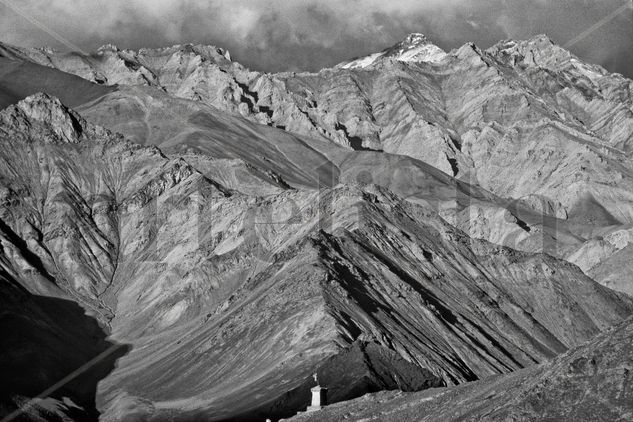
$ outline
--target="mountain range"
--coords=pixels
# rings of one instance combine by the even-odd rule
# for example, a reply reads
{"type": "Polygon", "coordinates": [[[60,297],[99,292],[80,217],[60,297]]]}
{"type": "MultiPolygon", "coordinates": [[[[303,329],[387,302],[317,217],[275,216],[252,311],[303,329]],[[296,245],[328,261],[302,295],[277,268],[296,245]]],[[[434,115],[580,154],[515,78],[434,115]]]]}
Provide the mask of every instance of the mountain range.
{"type": "Polygon", "coordinates": [[[1,359],[3,378],[0,414],[29,420],[178,421],[260,420],[290,417],[307,406],[315,372],[333,403],[364,396],[300,418],[312,420],[422,420],[458,420],[468,414],[491,420],[627,420],[633,411],[627,401],[633,282],[629,277],[633,250],[633,166],[629,158],[633,136],[633,81],[582,61],[543,35],[524,41],[503,41],[484,51],[471,43],[446,53],[421,34],[412,34],[391,48],[314,73],[264,73],[246,69],[219,47],[186,44],[159,49],[123,50],[108,44],[91,55],[0,45],[0,192],[1,359]],[[587,391],[617,392],[617,406],[606,414],[604,401],[573,400],[587,391]],[[513,399],[524,413],[508,409],[513,399]]]}

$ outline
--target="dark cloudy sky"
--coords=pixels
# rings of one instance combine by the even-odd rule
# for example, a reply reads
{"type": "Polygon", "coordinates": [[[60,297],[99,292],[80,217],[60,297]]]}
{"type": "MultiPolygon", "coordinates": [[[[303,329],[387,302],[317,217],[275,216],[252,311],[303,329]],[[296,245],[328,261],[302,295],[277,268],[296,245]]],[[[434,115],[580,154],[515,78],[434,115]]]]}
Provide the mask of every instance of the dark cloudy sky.
{"type": "Polygon", "coordinates": [[[580,34],[588,34],[569,49],[584,59],[633,78],[633,10],[629,7],[597,29],[594,24],[631,0],[274,0],[0,0],[0,40],[22,46],[50,46],[61,49],[78,48],[91,52],[104,43],[112,43],[124,48],[154,47],[188,42],[210,44],[228,48],[234,58],[254,69],[270,71],[289,70],[314,70],[335,64],[348,58],[378,51],[397,42],[410,32],[422,32],[438,45],[446,49],[455,48],[470,40],[485,48],[502,39],[523,39],[544,32],[563,46],[580,34]]]}

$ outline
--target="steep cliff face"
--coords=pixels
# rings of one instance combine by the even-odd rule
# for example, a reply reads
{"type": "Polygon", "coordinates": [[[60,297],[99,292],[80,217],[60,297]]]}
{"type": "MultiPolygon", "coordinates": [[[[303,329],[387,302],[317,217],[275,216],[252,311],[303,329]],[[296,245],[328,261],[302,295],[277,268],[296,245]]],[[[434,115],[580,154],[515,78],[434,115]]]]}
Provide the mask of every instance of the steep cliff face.
{"type": "MultiPolygon", "coordinates": [[[[332,397],[341,400],[385,388],[410,390],[461,383],[538,364],[584,342],[633,312],[633,300],[596,284],[573,265],[546,255],[520,252],[471,238],[442,219],[437,209],[451,215],[464,198],[504,210],[502,200],[485,190],[460,182],[420,161],[379,152],[356,152],[266,127],[183,100],[167,100],[148,88],[141,111],[151,115],[166,108],[187,118],[159,143],[164,149],[139,145],[89,122],[54,98],[38,93],[0,112],[0,179],[3,258],[20,288],[40,295],[63,294],[81,304],[108,332],[112,341],[130,348],[102,373],[93,398],[102,420],[249,420],[266,416],[288,416],[304,406],[313,372],[332,382],[332,397]],[[396,165],[405,171],[400,177],[387,178],[383,188],[364,176],[396,165]],[[179,137],[194,127],[203,135],[179,137]],[[338,378],[344,367],[345,383],[338,378]]],[[[122,90],[97,100],[102,107],[114,100],[130,104],[130,95],[122,90]]],[[[50,349],[58,346],[45,338],[37,340],[50,349]]]]}

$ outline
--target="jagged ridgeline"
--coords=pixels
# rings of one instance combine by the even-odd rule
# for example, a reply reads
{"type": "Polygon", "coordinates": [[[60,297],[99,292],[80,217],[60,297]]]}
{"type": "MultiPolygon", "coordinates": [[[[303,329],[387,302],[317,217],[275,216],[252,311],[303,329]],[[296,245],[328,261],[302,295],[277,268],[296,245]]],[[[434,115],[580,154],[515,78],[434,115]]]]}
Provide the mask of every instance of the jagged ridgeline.
{"type": "MultiPolygon", "coordinates": [[[[525,378],[559,375],[572,355],[606,347],[626,353],[627,327],[543,366],[537,366],[579,346],[627,318],[633,311],[629,273],[633,214],[633,171],[628,156],[633,134],[633,81],[583,62],[545,37],[500,43],[485,51],[471,44],[447,53],[417,33],[390,48],[316,73],[265,74],[245,69],[220,48],[189,45],[131,51],[107,46],[90,55],[0,45],[0,201],[1,370],[3,374],[0,414],[40,420],[258,420],[291,416],[308,405],[315,371],[333,403],[382,390],[414,391],[484,381],[448,389],[445,403],[430,399],[435,394],[398,396],[382,393],[400,420],[418,420],[407,400],[426,400],[437,420],[451,420],[442,411],[448,406],[461,416],[474,406],[471,392],[485,384],[491,411],[504,421],[505,391],[519,391],[517,397],[548,390],[523,386],[525,378]]],[[[573,363],[583,375],[561,383],[573,391],[613,367],[599,360],[573,363]]],[[[540,418],[571,418],[572,413],[552,413],[556,405],[532,401],[540,418]]],[[[612,420],[627,417],[626,387],[619,390],[612,420]]],[[[334,420],[361,402],[323,412],[334,420]]]]}

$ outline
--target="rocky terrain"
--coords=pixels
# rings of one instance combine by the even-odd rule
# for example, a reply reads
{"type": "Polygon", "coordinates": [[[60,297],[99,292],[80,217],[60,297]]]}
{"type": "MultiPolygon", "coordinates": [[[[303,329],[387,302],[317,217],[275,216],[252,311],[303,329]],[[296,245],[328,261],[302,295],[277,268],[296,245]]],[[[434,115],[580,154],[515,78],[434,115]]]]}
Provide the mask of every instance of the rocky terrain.
{"type": "Polygon", "coordinates": [[[557,421],[567,420],[598,421],[627,421],[633,419],[633,412],[629,403],[632,399],[630,386],[633,355],[631,344],[633,339],[633,321],[629,319],[624,323],[607,331],[588,343],[545,364],[536,366],[507,375],[494,377],[456,387],[427,390],[421,393],[385,392],[367,395],[355,400],[330,406],[319,412],[299,416],[285,420],[298,422],[317,421],[462,421],[467,420],[506,421],[511,420],[534,421],[548,420],[557,421]]]}
{"type": "MultiPolygon", "coordinates": [[[[484,52],[472,44],[446,53],[417,33],[390,49],[316,73],[261,74],[242,67],[220,48],[189,45],[129,52],[109,45],[90,56],[0,45],[0,172],[0,243],[3,373],[9,374],[0,398],[0,413],[35,420],[257,420],[290,416],[306,406],[315,371],[335,402],[382,390],[414,391],[449,386],[446,401],[432,399],[437,390],[422,396],[385,393],[365,400],[381,402],[401,418],[422,399],[439,414],[455,407],[450,400],[479,400],[477,385],[517,392],[522,379],[556,372],[568,356],[549,361],[572,348],[579,355],[625,347],[628,325],[592,340],[633,313],[633,284],[628,275],[632,180],[627,148],[633,134],[632,82],[581,61],[543,37],[521,42],[503,42],[484,52]],[[79,367],[77,375],[55,388],[56,382],[79,367]]],[[[490,412],[508,403],[506,396],[490,394],[490,412]]],[[[345,404],[323,414],[337,421],[348,411],[345,404]]],[[[355,401],[348,408],[367,407],[367,418],[382,411],[355,401]]],[[[627,405],[616,414],[626,420],[627,405]]]]}
{"type": "Polygon", "coordinates": [[[156,87],[173,97],[192,100],[313,139],[325,139],[355,150],[371,149],[412,157],[510,201],[510,207],[520,210],[500,219],[498,208],[474,206],[452,222],[472,236],[526,251],[549,253],[579,265],[586,272],[594,268],[601,282],[630,293],[628,284],[614,281],[627,272],[621,267],[609,276],[598,269],[599,264],[628,245],[631,216],[631,167],[626,153],[633,136],[633,81],[583,62],[542,35],[526,41],[504,41],[484,51],[471,43],[451,52],[444,52],[420,34],[414,34],[385,51],[315,73],[291,73],[267,74],[251,71],[232,61],[228,52],[211,46],[189,45],[131,51],[105,46],[94,55],[64,54],[49,50],[27,50],[4,46],[1,55],[63,70],[108,87],[118,85],[125,93],[112,94],[97,105],[87,105],[82,112],[92,120],[121,132],[138,142],[161,143],[182,127],[166,129],[161,121],[159,135],[153,136],[152,126],[166,111],[137,98],[142,87],[156,87]],[[513,217],[523,221],[531,231],[503,233],[513,217]]]}

